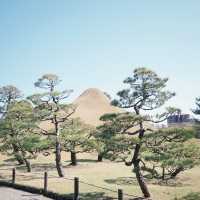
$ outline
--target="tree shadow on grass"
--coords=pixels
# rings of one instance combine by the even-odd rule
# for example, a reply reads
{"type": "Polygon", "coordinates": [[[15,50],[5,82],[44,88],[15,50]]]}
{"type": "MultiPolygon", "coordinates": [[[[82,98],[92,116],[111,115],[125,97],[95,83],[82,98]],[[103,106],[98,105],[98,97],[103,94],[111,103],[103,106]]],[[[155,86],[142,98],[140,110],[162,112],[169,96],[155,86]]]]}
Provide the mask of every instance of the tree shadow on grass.
{"type": "Polygon", "coordinates": [[[190,184],[187,184],[180,181],[174,179],[168,180],[163,180],[165,181],[161,180],[157,180],[153,179],[150,181],[148,182],[151,183],[153,185],[165,186],[172,187],[181,187],[190,186],[190,184]]]}
{"type": "Polygon", "coordinates": [[[113,184],[124,185],[137,185],[137,181],[136,178],[132,177],[119,177],[115,179],[104,179],[105,182],[109,184],[113,184]]]}
{"type": "Polygon", "coordinates": [[[188,186],[190,185],[182,182],[183,181],[178,180],[178,178],[172,179],[168,179],[170,178],[163,180],[161,178],[155,179],[157,178],[152,178],[152,175],[150,174],[146,174],[144,175],[145,181],[149,184],[162,186],[175,187],[179,187],[188,186]]]}
{"type": "Polygon", "coordinates": [[[89,193],[81,193],[80,195],[80,199],[83,200],[111,200],[116,199],[111,197],[106,196],[104,192],[91,192],[89,193]]]}
{"type": "MultiPolygon", "coordinates": [[[[146,183],[154,185],[162,186],[175,187],[181,187],[190,186],[190,184],[187,184],[180,181],[176,179],[173,179],[165,181],[161,180],[153,179],[145,179],[146,183]]],[[[104,179],[105,182],[109,184],[126,185],[138,185],[137,181],[135,177],[119,177],[115,179],[104,179]]]]}
{"type": "MultiPolygon", "coordinates": [[[[112,197],[106,196],[104,192],[92,192],[90,193],[81,193],[80,195],[80,199],[83,200],[116,200],[118,199],[117,195],[118,197],[117,193],[115,196],[117,197],[112,197]]],[[[145,198],[139,197],[131,198],[125,197],[122,199],[127,200],[145,200],[145,198]]]]}
{"type": "MultiPolygon", "coordinates": [[[[97,160],[87,159],[77,159],[77,165],[79,165],[79,163],[97,163],[97,160]]],[[[63,162],[68,163],[69,166],[71,164],[71,160],[67,160],[63,162]]]]}
{"type": "MultiPolygon", "coordinates": [[[[26,167],[25,164],[20,165],[17,163],[16,163],[15,159],[9,158],[11,159],[7,159],[3,161],[5,163],[0,164],[0,170],[5,167],[6,168],[14,168],[14,166],[17,170],[22,171],[26,171],[26,167]]],[[[33,171],[40,171],[51,170],[56,169],[56,167],[54,163],[31,163],[31,167],[33,171]]]]}
{"type": "MultiPolygon", "coordinates": [[[[33,171],[42,172],[46,171],[47,170],[52,170],[56,169],[56,168],[55,164],[49,163],[37,164],[39,163],[35,163],[31,164],[31,167],[33,171]]],[[[21,166],[17,166],[16,169],[20,171],[26,171],[26,166],[24,165],[19,165],[21,166]]]]}
{"type": "Polygon", "coordinates": [[[83,163],[98,163],[97,160],[87,159],[78,159],[78,162],[83,163]]]}

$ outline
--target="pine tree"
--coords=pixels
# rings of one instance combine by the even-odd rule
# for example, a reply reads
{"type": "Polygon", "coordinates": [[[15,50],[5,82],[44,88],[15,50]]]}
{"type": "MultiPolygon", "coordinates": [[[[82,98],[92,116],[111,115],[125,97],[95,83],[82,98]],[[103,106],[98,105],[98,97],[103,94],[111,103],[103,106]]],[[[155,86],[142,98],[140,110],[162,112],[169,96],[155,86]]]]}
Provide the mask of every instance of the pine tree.
{"type": "MultiPolygon", "coordinates": [[[[128,109],[133,115],[140,116],[145,112],[147,113],[159,108],[165,104],[165,102],[172,98],[176,93],[165,90],[166,84],[169,78],[161,78],[154,72],[148,69],[144,68],[138,68],[134,70],[132,77],[125,78],[124,83],[128,85],[128,88],[120,91],[117,94],[119,98],[112,101],[112,104],[119,107],[128,109]]],[[[156,115],[156,119],[146,115],[143,119],[138,121],[137,130],[129,132],[128,130],[124,131],[124,134],[134,135],[134,138],[137,134],[138,138],[138,142],[132,147],[133,151],[133,155],[131,161],[126,163],[126,165],[133,165],[137,180],[140,187],[145,197],[150,197],[150,193],[144,179],[141,169],[142,158],[140,157],[142,146],[142,141],[145,135],[148,130],[145,126],[145,122],[158,123],[166,120],[168,116],[172,113],[176,112],[176,109],[168,108],[165,112],[159,115],[156,115]]],[[[134,119],[131,123],[135,123],[134,119]]]]}
{"type": "Polygon", "coordinates": [[[8,86],[4,86],[0,88],[0,113],[3,117],[6,114],[10,104],[15,101],[21,98],[22,96],[21,91],[17,88],[16,87],[11,85],[6,85],[8,86]]]}
{"type": "Polygon", "coordinates": [[[92,128],[88,125],[84,124],[80,119],[76,118],[77,119],[71,119],[65,123],[63,125],[61,131],[60,138],[62,145],[62,147],[63,151],[70,152],[71,156],[71,165],[76,166],[77,164],[77,154],[80,153],[87,152],[91,150],[90,139],[92,131],[92,128]]]}
{"type": "MultiPolygon", "coordinates": [[[[22,94],[20,90],[14,86],[12,85],[7,85],[0,88],[0,117],[1,119],[5,118],[6,115],[8,111],[10,105],[14,102],[21,99],[22,98],[22,94]]],[[[12,145],[16,161],[17,160],[20,166],[22,164],[25,162],[18,156],[18,151],[19,151],[14,142],[12,145]]]]}
{"type": "Polygon", "coordinates": [[[0,150],[14,156],[18,160],[22,160],[26,165],[28,173],[31,171],[30,159],[35,158],[45,145],[46,142],[43,141],[38,134],[37,129],[36,123],[37,121],[34,115],[34,110],[31,104],[28,101],[22,100],[17,102],[12,102],[7,110],[6,116],[0,121],[0,137],[2,141],[0,148],[0,150]],[[17,152],[16,150],[17,147],[17,152]]]}
{"type": "Polygon", "coordinates": [[[143,141],[144,145],[141,155],[144,160],[148,163],[148,168],[146,164],[141,169],[149,173],[151,178],[166,180],[175,178],[179,173],[191,168],[192,168],[196,165],[200,164],[200,147],[193,141],[190,140],[195,137],[195,133],[193,129],[170,128],[171,129],[165,128],[167,129],[162,129],[152,132],[145,136],[143,141]]]}
{"type": "Polygon", "coordinates": [[[39,78],[38,81],[34,83],[36,87],[46,90],[48,92],[32,95],[27,99],[31,100],[35,107],[35,111],[40,119],[41,121],[45,121],[53,126],[52,130],[46,130],[42,129],[42,134],[54,137],[55,141],[55,149],[56,165],[57,171],[59,176],[62,177],[64,176],[64,172],[62,167],[61,156],[61,146],[60,139],[59,137],[62,124],[69,119],[69,118],[75,111],[75,107],[72,105],[68,104],[64,104],[63,101],[67,99],[72,92],[72,90],[65,90],[60,92],[56,90],[56,88],[61,81],[57,75],[51,74],[46,74],[39,78]]]}
{"type": "Polygon", "coordinates": [[[125,160],[128,156],[130,154],[131,148],[135,143],[136,139],[125,134],[124,133],[129,129],[136,126],[136,125],[141,118],[130,113],[113,113],[109,114],[106,114],[100,117],[100,119],[103,123],[103,125],[98,126],[96,130],[93,135],[95,139],[94,142],[94,148],[97,150],[98,154],[98,161],[102,161],[103,157],[104,158],[112,160],[125,160]]]}

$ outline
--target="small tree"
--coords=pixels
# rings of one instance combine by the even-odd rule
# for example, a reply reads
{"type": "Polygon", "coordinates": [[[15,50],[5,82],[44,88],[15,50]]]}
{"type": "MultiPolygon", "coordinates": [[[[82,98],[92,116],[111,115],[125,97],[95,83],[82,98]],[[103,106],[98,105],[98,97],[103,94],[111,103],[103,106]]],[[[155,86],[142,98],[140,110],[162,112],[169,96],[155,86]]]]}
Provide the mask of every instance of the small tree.
{"type": "Polygon", "coordinates": [[[143,141],[145,148],[143,148],[142,155],[145,161],[148,161],[148,168],[144,163],[142,170],[149,172],[152,178],[166,180],[174,178],[181,172],[185,170],[189,169],[200,163],[200,149],[198,145],[190,141],[191,138],[194,138],[195,134],[193,130],[187,129],[177,129],[164,129],[156,131],[145,136],[143,141]]]}
{"type": "MultiPolygon", "coordinates": [[[[161,78],[154,72],[145,68],[138,68],[133,71],[133,76],[129,77],[124,80],[124,83],[128,85],[128,88],[118,92],[119,99],[111,101],[113,105],[118,106],[122,108],[126,108],[133,112],[134,115],[139,116],[144,112],[151,111],[159,108],[164,105],[166,101],[172,98],[176,94],[165,90],[165,89],[168,78],[161,78]]],[[[145,197],[150,197],[150,193],[148,189],[142,174],[141,169],[141,163],[143,162],[141,156],[140,156],[143,143],[142,143],[145,133],[149,130],[145,126],[145,121],[154,123],[158,123],[166,120],[168,116],[177,110],[170,108],[164,113],[155,117],[158,119],[154,119],[150,116],[146,116],[143,120],[139,120],[138,129],[129,134],[138,135],[138,141],[136,145],[133,145],[133,154],[132,158],[130,162],[126,162],[127,165],[133,165],[137,180],[141,189],[145,197]]]]}
{"type": "Polygon", "coordinates": [[[29,160],[36,157],[38,152],[40,151],[45,143],[44,142],[37,133],[36,119],[34,115],[34,111],[32,106],[29,102],[25,101],[22,101],[18,102],[14,102],[10,104],[6,115],[0,122],[0,137],[2,140],[2,145],[0,146],[0,150],[7,153],[13,155],[14,153],[14,157],[18,160],[21,160],[25,162],[27,169],[28,173],[29,172],[31,171],[31,167],[30,162],[29,160]],[[16,147],[18,151],[16,153],[16,147]]]}
{"type": "MultiPolygon", "coordinates": [[[[7,85],[0,88],[0,117],[1,119],[5,118],[6,115],[8,111],[9,107],[12,103],[16,101],[22,97],[21,91],[17,88],[16,87],[11,85],[7,85]]],[[[19,152],[18,148],[15,143],[12,143],[13,153],[14,151],[15,158],[18,162],[20,165],[24,163],[24,161],[18,156],[19,152]]]]}
{"type": "Polygon", "coordinates": [[[75,156],[79,153],[86,152],[91,150],[90,139],[92,128],[89,126],[85,124],[79,119],[72,119],[68,121],[62,126],[62,128],[60,136],[62,145],[62,149],[67,152],[70,152],[71,154],[71,165],[76,166],[77,164],[77,156],[75,156]]]}
{"type": "Polygon", "coordinates": [[[67,104],[63,104],[63,102],[72,92],[72,90],[65,90],[61,92],[57,91],[56,88],[60,82],[61,81],[57,75],[51,74],[48,74],[44,75],[40,78],[38,80],[35,84],[36,87],[47,90],[47,92],[33,95],[27,98],[31,100],[35,107],[35,111],[40,119],[42,121],[46,121],[53,128],[42,129],[41,127],[41,133],[45,135],[52,136],[55,138],[55,148],[56,166],[58,173],[59,176],[62,177],[64,176],[64,172],[62,167],[61,156],[61,146],[60,139],[59,134],[60,136],[60,130],[63,123],[68,120],[71,115],[75,112],[75,107],[72,105],[67,104]]]}
{"type": "Polygon", "coordinates": [[[0,113],[3,117],[6,114],[9,107],[11,103],[22,97],[21,91],[17,88],[16,87],[11,85],[6,85],[8,86],[4,86],[0,88],[0,113]]]}

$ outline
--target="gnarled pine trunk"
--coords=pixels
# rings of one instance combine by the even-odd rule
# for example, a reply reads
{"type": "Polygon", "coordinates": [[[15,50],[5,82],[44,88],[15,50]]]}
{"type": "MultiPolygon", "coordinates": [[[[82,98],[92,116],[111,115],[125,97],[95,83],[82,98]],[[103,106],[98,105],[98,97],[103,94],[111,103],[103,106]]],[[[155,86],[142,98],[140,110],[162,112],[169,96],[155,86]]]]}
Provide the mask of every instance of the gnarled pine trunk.
{"type": "Polygon", "coordinates": [[[75,152],[71,152],[71,165],[76,166],[77,165],[77,161],[76,154],[75,152]]]}
{"type": "Polygon", "coordinates": [[[19,165],[23,165],[24,163],[23,159],[17,154],[15,154],[15,158],[17,161],[19,165]]]}
{"type": "Polygon", "coordinates": [[[20,165],[24,164],[24,160],[23,159],[20,155],[20,153],[17,145],[16,144],[12,144],[14,156],[18,163],[20,165]]]}
{"type": "Polygon", "coordinates": [[[151,196],[146,184],[143,176],[141,172],[140,165],[139,166],[140,160],[138,157],[139,155],[140,146],[141,148],[140,144],[137,144],[135,148],[135,150],[133,160],[134,169],[138,183],[142,192],[144,196],[144,197],[149,198],[151,196]]]}
{"type": "Polygon", "coordinates": [[[26,166],[27,170],[27,172],[31,172],[31,166],[30,162],[26,157],[26,152],[22,150],[21,153],[21,155],[26,166]]]}
{"type": "Polygon", "coordinates": [[[139,164],[139,160],[138,162],[135,162],[134,165],[134,169],[136,176],[138,182],[142,192],[144,195],[144,197],[149,198],[150,196],[150,194],[146,184],[144,180],[144,178],[141,172],[139,164]]]}
{"type": "Polygon", "coordinates": [[[103,160],[103,155],[99,153],[98,156],[97,160],[98,162],[102,162],[103,160]]]}
{"type": "Polygon", "coordinates": [[[25,158],[24,157],[24,161],[27,169],[27,172],[31,172],[31,165],[29,161],[25,158]]]}
{"type": "MultiPolygon", "coordinates": [[[[134,152],[134,153],[132,161],[134,168],[134,169],[138,183],[142,192],[144,196],[144,197],[149,198],[151,196],[146,183],[143,176],[141,172],[140,165],[140,160],[139,156],[141,145],[141,144],[142,143],[138,142],[135,147],[134,152]]],[[[140,122],[140,127],[139,136],[138,136],[141,141],[144,136],[145,131],[143,125],[143,124],[144,123],[140,122]]],[[[139,112],[136,108],[136,114],[139,115],[139,112]]]]}
{"type": "Polygon", "coordinates": [[[59,141],[57,137],[56,139],[56,143],[55,152],[56,162],[56,166],[58,174],[60,177],[64,177],[64,172],[62,167],[61,158],[61,146],[59,141]]]}
{"type": "Polygon", "coordinates": [[[61,145],[59,139],[59,123],[58,123],[56,115],[54,115],[54,119],[55,123],[54,122],[56,137],[55,152],[55,156],[56,166],[59,177],[64,177],[64,171],[62,166],[61,155],[61,145]]]}
{"type": "Polygon", "coordinates": [[[166,168],[162,167],[162,180],[165,180],[165,169],[166,168]]]}

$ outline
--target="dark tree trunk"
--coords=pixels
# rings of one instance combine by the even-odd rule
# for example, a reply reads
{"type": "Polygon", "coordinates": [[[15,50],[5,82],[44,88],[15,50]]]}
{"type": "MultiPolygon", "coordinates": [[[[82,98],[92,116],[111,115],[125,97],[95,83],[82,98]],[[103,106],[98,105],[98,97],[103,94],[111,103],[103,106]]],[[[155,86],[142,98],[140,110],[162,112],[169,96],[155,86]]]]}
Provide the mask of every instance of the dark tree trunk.
{"type": "Polygon", "coordinates": [[[24,161],[18,153],[15,153],[15,158],[17,161],[19,165],[23,165],[24,163],[24,161]]]}
{"type": "Polygon", "coordinates": [[[56,147],[55,152],[56,162],[56,166],[58,174],[60,177],[64,177],[64,172],[62,167],[61,158],[61,146],[57,138],[56,140],[56,147]]]}
{"type": "Polygon", "coordinates": [[[162,180],[165,180],[165,168],[163,166],[162,171],[162,180]]]}
{"type": "Polygon", "coordinates": [[[102,154],[98,154],[97,162],[98,160],[98,162],[102,162],[103,160],[103,155],[102,154]]]}
{"type": "MultiPolygon", "coordinates": [[[[140,141],[139,143],[136,144],[133,157],[132,162],[134,166],[134,172],[135,170],[137,180],[141,190],[145,198],[149,198],[151,196],[146,184],[143,176],[141,172],[140,165],[140,160],[139,156],[141,145],[140,141]]],[[[138,136],[141,141],[144,136],[145,131],[143,127],[143,123],[141,121],[140,124],[140,129],[139,136],[138,136]]],[[[137,109],[135,110],[137,115],[139,115],[139,111],[137,109]]]]}
{"type": "Polygon", "coordinates": [[[150,194],[146,184],[144,180],[144,178],[141,172],[139,164],[139,161],[138,161],[134,163],[134,170],[136,174],[136,177],[142,192],[145,198],[149,198],[150,196],[150,194]]]}
{"type": "MultiPolygon", "coordinates": [[[[12,145],[14,156],[18,163],[20,165],[24,164],[24,160],[22,156],[20,154],[19,147],[14,143],[12,143],[12,145]]],[[[11,131],[10,136],[13,138],[15,136],[15,132],[12,128],[11,131]]]]}
{"type": "Polygon", "coordinates": [[[27,172],[31,172],[31,165],[29,161],[25,158],[24,157],[24,161],[27,169],[27,172]]]}
{"type": "Polygon", "coordinates": [[[171,177],[172,179],[176,177],[179,173],[183,171],[185,169],[182,167],[180,167],[176,169],[171,175],[171,177]]]}
{"type": "Polygon", "coordinates": [[[18,163],[20,165],[24,164],[24,161],[22,157],[20,156],[19,151],[19,150],[16,144],[12,144],[13,149],[14,153],[14,156],[18,163]]]}
{"type": "Polygon", "coordinates": [[[71,152],[71,165],[76,166],[77,165],[77,161],[76,154],[75,152],[71,152]]]}

